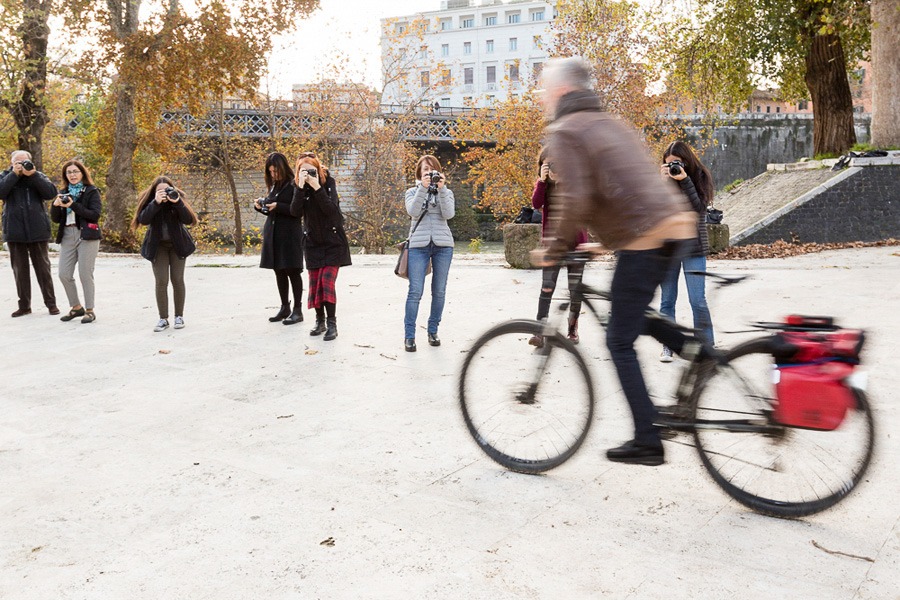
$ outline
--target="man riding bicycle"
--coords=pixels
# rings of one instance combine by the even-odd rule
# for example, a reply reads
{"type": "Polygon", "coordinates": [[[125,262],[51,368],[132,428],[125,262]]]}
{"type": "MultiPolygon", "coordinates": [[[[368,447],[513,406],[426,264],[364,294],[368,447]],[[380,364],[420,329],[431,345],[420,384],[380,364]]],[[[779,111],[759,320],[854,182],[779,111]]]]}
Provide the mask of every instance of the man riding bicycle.
{"type": "Polygon", "coordinates": [[[647,332],[677,353],[681,353],[687,337],[677,331],[646,319],[644,314],[669,269],[680,259],[689,241],[697,236],[697,216],[672,182],[663,180],[637,135],[632,129],[601,108],[601,99],[593,92],[589,67],[580,57],[549,60],[542,71],[543,90],[540,97],[545,113],[552,122],[546,130],[549,161],[558,178],[558,204],[547,249],[535,252],[534,261],[538,266],[555,264],[573,244],[579,230],[585,227],[608,249],[617,251],[618,259],[611,285],[611,313],[607,329],[607,345],[633,416],[635,428],[634,439],[607,451],[607,458],[612,461],[656,466],[664,462],[664,452],[658,428],[654,423],[659,415],[648,394],[634,347],[637,336],[647,332]]]}

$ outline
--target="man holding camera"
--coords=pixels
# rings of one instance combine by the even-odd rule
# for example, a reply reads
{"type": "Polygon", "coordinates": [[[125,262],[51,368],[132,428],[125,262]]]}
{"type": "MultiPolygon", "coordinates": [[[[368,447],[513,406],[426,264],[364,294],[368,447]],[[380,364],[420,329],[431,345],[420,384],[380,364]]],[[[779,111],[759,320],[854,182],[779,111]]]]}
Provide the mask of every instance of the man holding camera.
{"type": "Polygon", "coordinates": [[[600,100],[592,88],[590,68],[579,58],[556,58],[547,62],[541,74],[544,88],[540,101],[552,122],[547,131],[548,157],[553,170],[558,176],[559,212],[554,211],[548,230],[552,232],[547,250],[534,253],[537,266],[553,265],[572,247],[581,228],[586,228],[608,249],[617,251],[618,259],[611,285],[611,311],[607,331],[607,345],[633,416],[635,430],[633,439],[619,447],[608,450],[607,457],[610,461],[654,466],[664,463],[664,453],[658,428],[654,423],[658,416],[647,390],[634,347],[635,339],[642,334],[675,338],[661,341],[678,353],[683,349],[686,340],[680,333],[670,336],[643,316],[667,272],[683,254],[688,242],[696,237],[697,216],[672,184],[661,180],[637,134],[618,119],[602,110],[600,100]]]}
{"type": "Polygon", "coordinates": [[[29,258],[34,269],[45,304],[52,316],[60,313],[57,307],[49,260],[48,245],[51,235],[50,220],[44,203],[55,198],[57,194],[56,188],[46,175],[36,170],[30,153],[21,150],[11,153],[11,168],[0,173],[0,198],[4,203],[2,217],[2,230],[8,246],[19,299],[18,308],[11,316],[18,317],[31,313],[31,282],[29,258]]]}

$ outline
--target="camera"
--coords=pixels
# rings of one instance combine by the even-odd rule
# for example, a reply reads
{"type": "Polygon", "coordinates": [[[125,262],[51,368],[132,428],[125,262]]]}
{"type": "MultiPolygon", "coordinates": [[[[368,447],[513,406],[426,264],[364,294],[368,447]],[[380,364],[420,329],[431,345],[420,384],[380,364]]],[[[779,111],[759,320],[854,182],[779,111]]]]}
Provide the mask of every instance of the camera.
{"type": "Polygon", "coordinates": [[[431,182],[428,188],[428,194],[437,194],[438,188],[437,184],[442,178],[438,171],[433,171],[428,174],[431,182]]]}
{"type": "Polygon", "coordinates": [[[303,169],[309,176],[313,178],[317,178],[318,174],[317,169],[313,168],[308,168],[310,169],[303,169]]]}
{"type": "Polygon", "coordinates": [[[35,167],[34,163],[30,160],[25,160],[20,163],[22,166],[23,170],[28,171],[32,171],[35,167]]]}
{"type": "Polygon", "coordinates": [[[252,204],[255,209],[257,203],[258,203],[260,212],[264,214],[268,214],[269,210],[266,203],[266,198],[257,198],[252,204]]]}
{"type": "Polygon", "coordinates": [[[68,203],[73,201],[72,195],[68,194],[59,194],[59,198],[62,203],[68,203]]]}
{"type": "Polygon", "coordinates": [[[179,198],[179,193],[174,187],[168,186],[170,187],[165,188],[165,194],[170,200],[175,200],[179,198]]]}
{"type": "Polygon", "coordinates": [[[684,164],[680,161],[676,160],[668,163],[664,165],[668,168],[668,171],[671,176],[676,176],[680,174],[684,169],[684,164]]]}

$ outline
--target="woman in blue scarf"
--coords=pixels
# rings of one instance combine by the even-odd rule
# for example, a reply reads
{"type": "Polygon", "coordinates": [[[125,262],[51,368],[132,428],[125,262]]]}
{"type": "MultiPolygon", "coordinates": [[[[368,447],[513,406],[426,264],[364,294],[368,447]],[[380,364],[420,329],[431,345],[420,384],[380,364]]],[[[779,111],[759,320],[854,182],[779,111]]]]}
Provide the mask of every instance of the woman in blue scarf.
{"type": "Polygon", "coordinates": [[[101,215],[102,205],[99,190],[94,186],[89,172],[83,164],[76,160],[70,160],[63,165],[62,178],[64,185],[59,191],[59,195],[51,206],[51,219],[59,225],[56,241],[60,245],[58,275],[67,295],[71,309],[60,319],[65,322],[81,317],[81,323],[93,323],[96,319],[94,308],[94,267],[100,244],[101,234],[98,223],[101,215]],[[80,302],[74,276],[76,263],[84,294],[84,304],[80,302]]]}

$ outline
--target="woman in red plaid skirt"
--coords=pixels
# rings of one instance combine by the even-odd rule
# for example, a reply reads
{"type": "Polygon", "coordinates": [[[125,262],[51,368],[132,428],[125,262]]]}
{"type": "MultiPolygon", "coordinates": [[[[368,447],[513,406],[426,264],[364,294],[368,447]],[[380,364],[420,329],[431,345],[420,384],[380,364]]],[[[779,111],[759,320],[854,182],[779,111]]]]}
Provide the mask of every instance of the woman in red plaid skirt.
{"type": "Polygon", "coordinates": [[[343,218],[339,206],[339,200],[334,179],[327,173],[313,152],[300,153],[296,166],[295,188],[291,209],[292,215],[302,217],[306,234],[305,257],[309,277],[308,296],[308,307],[316,310],[316,325],[309,333],[313,336],[324,334],[324,340],[329,341],[337,338],[335,284],[339,268],[351,264],[349,245],[343,226],[343,218]]]}

